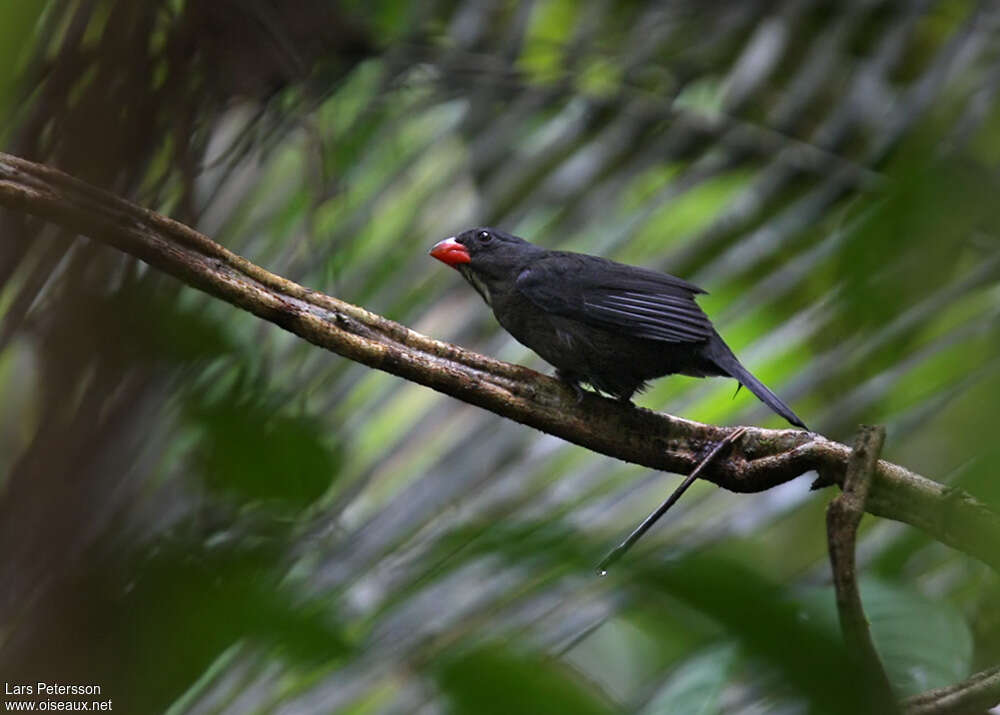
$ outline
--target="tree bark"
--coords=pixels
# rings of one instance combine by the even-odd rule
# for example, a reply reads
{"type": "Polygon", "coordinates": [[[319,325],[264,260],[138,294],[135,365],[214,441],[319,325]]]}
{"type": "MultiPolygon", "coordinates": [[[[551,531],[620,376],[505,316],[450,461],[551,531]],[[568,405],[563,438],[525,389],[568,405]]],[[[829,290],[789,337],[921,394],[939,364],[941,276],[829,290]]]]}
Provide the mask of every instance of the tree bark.
{"type": "MultiPolygon", "coordinates": [[[[658,470],[687,474],[734,429],[698,423],[588,394],[578,404],[574,392],[553,378],[434,340],[362,308],[306,288],[270,272],[233,253],[189,227],[50,168],[0,152],[0,206],[41,217],[71,231],[122,250],[196,288],[272,322],[314,344],[355,361],[417,383],[602,454],[658,470]]],[[[865,509],[870,513],[912,525],[1000,571],[1000,516],[962,491],[945,486],[882,459],[876,465],[865,509]]],[[[726,459],[713,461],[701,477],[734,492],[760,492],[815,469],[823,482],[842,484],[851,448],[810,432],[749,427],[726,459]]]]}
{"type": "Polygon", "coordinates": [[[862,426],[847,466],[841,494],[832,500],[827,509],[828,549],[832,570],[838,614],[847,653],[858,662],[865,677],[865,689],[873,706],[871,711],[889,714],[899,712],[893,697],[891,686],[871,636],[857,581],[855,548],[857,531],[863,515],[877,461],[885,440],[885,427],[862,426]]]}

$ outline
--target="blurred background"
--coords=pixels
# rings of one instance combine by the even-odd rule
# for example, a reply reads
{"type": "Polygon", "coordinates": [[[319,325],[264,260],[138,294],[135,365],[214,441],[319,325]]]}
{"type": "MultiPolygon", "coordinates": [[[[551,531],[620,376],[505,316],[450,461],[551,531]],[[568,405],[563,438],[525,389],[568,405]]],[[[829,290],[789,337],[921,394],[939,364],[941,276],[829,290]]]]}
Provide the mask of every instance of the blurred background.
{"type": "MultiPolygon", "coordinates": [[[[993,1],[626,1],[40,0],[0,5],[0,147],[58,168],[193,226],[265,268],[449,342],[544,371],[549,367],[502,332],[474,290],[426,254],[431,243],[474,225],[494,225],[548,247],[582,251],[668,271],[709,290],[701,303],[743,362],[823,435],[849,442],[860,421],[888,426],[885,457],[1000,507],[1000,441],[1000,224],[996,214],[1000,152],[1000,9],[993,1]]],[[[701,483],[605,579],[594,576],[595,563],[676,486],[677,477],[619,463],[310,346],[275,327],[185,287],[114,250],[8,210],[0,213],[0,665],[5,682],[96,683],[122,713],[738,713],[859,712],[857,681],[843,665],[826,557],[824,510],[834,491],[808,492],[810,475],[763,494],[735,495],[701,483]]],[[[904,525],[865,517],[859,551],[867,613],[894,686],[904,695],[955,682],[1000,661],[1000,580],[992,570],[904,525]]],[[[637,403],[703,422],[781,426],[781,420],[730,380],[660,379],[637,403]]]]}

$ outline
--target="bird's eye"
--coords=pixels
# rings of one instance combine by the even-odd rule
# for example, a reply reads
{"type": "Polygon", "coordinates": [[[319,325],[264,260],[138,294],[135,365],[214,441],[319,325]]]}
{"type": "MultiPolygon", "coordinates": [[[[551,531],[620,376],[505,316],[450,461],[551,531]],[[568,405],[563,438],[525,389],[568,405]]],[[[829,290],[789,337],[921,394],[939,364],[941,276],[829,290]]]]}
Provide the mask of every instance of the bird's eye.
{"type": "Polygon", "coordinates": [[[477,237],[481,242],[489,242],[492,238],[492,234],[487,231],[480,231],[477,237]]]}

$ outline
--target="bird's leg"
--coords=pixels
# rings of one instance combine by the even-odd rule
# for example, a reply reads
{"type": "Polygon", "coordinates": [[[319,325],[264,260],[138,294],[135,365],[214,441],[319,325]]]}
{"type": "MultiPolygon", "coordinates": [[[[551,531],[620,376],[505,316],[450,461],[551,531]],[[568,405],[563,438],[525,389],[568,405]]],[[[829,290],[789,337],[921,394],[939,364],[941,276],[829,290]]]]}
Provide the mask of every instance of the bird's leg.
{"type": "Polygon", "coordinates": [[[576,403],[580,404],[584,397],[584,392],[577,377],[571,373],[566,372],[560,369],[556,369],[556,377],[562,382],[573,389],[576,399],[576,403]]]}

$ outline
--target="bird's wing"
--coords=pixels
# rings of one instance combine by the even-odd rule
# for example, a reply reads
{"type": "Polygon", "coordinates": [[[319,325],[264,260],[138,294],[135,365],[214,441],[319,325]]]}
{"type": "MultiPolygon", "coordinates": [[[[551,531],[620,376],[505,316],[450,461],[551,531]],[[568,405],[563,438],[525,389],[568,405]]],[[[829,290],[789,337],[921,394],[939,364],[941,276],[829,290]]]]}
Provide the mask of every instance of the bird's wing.
{"type": "Polygon", "coordinates": [[[611,331],[648,339],[670,342],[700,342],[708,339],[714,332],[710,321],[694,300],[694,293],[704,291],[676,277],[580,254],[561,253],[543,259],[522,270],[516,281],[517,290],[539,309],[611,331]]]}

